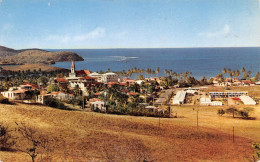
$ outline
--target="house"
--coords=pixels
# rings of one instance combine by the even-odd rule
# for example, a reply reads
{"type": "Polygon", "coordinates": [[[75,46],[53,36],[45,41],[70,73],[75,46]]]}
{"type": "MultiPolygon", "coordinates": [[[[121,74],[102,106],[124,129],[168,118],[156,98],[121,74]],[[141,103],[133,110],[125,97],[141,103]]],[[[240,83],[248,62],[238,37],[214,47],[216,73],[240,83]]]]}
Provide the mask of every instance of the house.
{"type": "Polygon", "coordinates": [[[102,78],[102,74],[100,74],[96,72],[92,73],[87,75],[94,78],[95,78],[97,82],[102,82],[103,81],[102,78]]]}
{"type": "Polygon", "coordinates": [[[61,100],[69,100],[75,97],[74,96],[73,94],[69,94],[61,91],[59,92],[52,92],[51,95],[55,98],[61,100]]]}
{"type": "Polygon", "coordinates": [[[46,105],[49,100],[51,99],[51,95],[49,93],[48,95],[44,94],[45,95],[38,95],[36,98],[36,102],[38,103],[42,103],[40,104],[46,105]]]}
{"type": "Polygon", "coordinates": [[[67,79],[63,78],[57,78],[54,80],[56,84],[57,82],[58,84],[58,86],[68,86],[69,83],[67,79]]]}
{"type": "Polygon", "coordinates": [[[134,85],[135,84],[135,80],[127,78],[123,78],[123,82],[128,84],[129,85],[134,85]]]}
{"type": "Polygon", "coordinates": [[[118,78],[119,78],[117,74],[112,72],[108,72],[110,73],[106,73],[102,75],[102,81],[107,84],[109,82],[118,82],[118,78]]]}
{"type": "Polygon", "coordinates": [[[100,99],[97,98],[93,98],[89,100],[90,106],[96,108],[94,109],[98,109],[102,111],[106,111],[105,102],[100,99]]]}
{"type": "Polygon", "coordinates": [[[137,80],[134,82],[140,85],[144,83],[146,81],[142,80],[137,80]]]}
{"type": "Polygon", "coordinates": [[[21,89],[34,90],[39,89],[39,86],[38,85],[26,82],[26,83],[21,84],[19,87],[23,88],[21,89]]]}
{"type": "Polygon", "coordinates": [[[26,95],[25,92],[28,91],[24,89],[10,88],[8,91],[2,92],[1,93],[3,96],[12,100],[22,100],[24,99],[26,95]]]}
{"type": "Polygon", "coordinates": [[[160,111],[164,112],[164,109],[153,106],[146,106],[145,109],[152,110],[154,112],[158,111],[159,113],[160,111]]]}
{"type": "Polygon", "coordinates": [[[187,92],[185,91],[181,91],[177,92],[178,93],[174,96],[173,103],[175,105],[177,105],[184,104],[186,95],[187,92]]]}

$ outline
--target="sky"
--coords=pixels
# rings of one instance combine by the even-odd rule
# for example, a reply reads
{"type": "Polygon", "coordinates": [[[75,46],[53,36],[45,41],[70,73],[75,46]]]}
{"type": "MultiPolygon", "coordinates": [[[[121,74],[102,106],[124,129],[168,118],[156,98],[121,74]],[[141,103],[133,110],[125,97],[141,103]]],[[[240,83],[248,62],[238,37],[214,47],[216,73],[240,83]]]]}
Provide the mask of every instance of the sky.
{"type": "Polygon", "coordinates": [[[190,47],[260,47],[260,0],[0,0],[0,45],[6,46],[11,48],[20,49],[28,48],[59,49],[86,48],[167,48],[190,47]]]}

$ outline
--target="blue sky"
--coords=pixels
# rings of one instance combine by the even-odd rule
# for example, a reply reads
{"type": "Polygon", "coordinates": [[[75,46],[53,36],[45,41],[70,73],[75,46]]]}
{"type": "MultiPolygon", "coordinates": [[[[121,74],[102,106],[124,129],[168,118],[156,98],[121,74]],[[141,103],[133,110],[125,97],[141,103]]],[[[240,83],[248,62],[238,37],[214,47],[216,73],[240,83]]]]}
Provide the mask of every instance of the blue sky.
{"type": "Polygon", "coordinates": [[[105,48],[145,48],[168,47],[174,48],[179,47],[225,47],[260,46],[260,0],[0,0],[0,45],[6,46],[17,49],[26,48],[105,48]]]}

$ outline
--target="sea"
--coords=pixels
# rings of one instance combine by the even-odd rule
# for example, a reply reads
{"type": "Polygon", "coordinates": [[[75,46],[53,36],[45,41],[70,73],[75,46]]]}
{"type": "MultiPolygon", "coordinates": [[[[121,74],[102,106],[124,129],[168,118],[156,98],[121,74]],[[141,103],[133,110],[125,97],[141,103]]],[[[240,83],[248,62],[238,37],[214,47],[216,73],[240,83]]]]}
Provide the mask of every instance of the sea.
{"type": "MultiPolygon", "coordinates": [[[[204,76],[208,78],[213,77],[222,72],[223,68],[234,70],[241,70],[244,66],[248,72],[248,70],[252,71],[252,76],[253,76],[260,71],[260,47],[234,47],[230,48],[150,48],[128,49],[67,49],[62,51],[72,51],[83,57],[85,61],[79,61],[75,62],[76,70],[87,69],[93,72],[106,71],[109,69],[112,71],[118,71],[131,69],[135,67],[141,69],[146,69],[148,68],[156,70],[157,67],[160,67],[160,76],[165,76],[164,69],[171,70],[178,73],[183,73],[187,71],[192,72],[192,76],[200,80],[204,76]]],[[[71,62],[57,62],[54,66],[70,69],[71,62]]],[[[138,76],[134,75],[131,77],[135,78],[138,76]]],[[[61,51],[52,49],[51,51],[61,51]]]]}

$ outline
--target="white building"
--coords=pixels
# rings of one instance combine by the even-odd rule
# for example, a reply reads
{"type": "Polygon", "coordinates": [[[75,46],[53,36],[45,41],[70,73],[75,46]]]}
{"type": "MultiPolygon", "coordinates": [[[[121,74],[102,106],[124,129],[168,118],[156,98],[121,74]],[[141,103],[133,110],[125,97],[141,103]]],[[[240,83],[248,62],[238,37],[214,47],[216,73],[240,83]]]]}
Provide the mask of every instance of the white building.
{"type": "Polygon", "coordinates": [[[181,91],[177,92],[177,93],[174,98],[173,100],[173,104],[176,105],[184,104],[185,99],[186,95],[186,91],[181,91]]]}
{"type": "Polygon", "coordinates": [[[102,82],[102,74],[100,74],[96,72],[89,74],[88,76],[95,78],[96,78],[97,82],[102,82]]]}
{"type": "Polygon", "coordinates": [[[210,98],[206,98],[202,97],[204,98],[200,98],[200,105],[207,106],[222,106],[222,102],[220,101],[211,101],[211,99],[210,98]]]}
{"type": "Polygon", "coordinates": [[[201,98],[200,99],[200,105],[209,106],[211,104],[211,100],[212,99],[203,97],[201,98]]]}
{"type": "Polygon", "coordinates": [[[243,95],[244,96],[240,96],[241,101],[246,105],[256,105],[256,103],[251,97],[243,95]]]}
{"type": "Polygon", "coordinates": [[[94,106],[95,109],[98,109],[102,111],[106,111],[105,102],[100,99],[96,98],[91,98],[93,99],[89,99],[91,100],[89,101],[91,106],[94,106]]]}
{"type": "Polygon", "coordinates": [[[145,82],[143,81],[145,80],[137,80],[134,82],[140,85],[145,82]]]}
{"type": "Polygon", "coordinates": [[[3,96],[12,100],[23,100],[25,97],[26,96],[25,93],[27,90],[23,89],[16,89],[10,88],[8,91],[2,92],[1,93],[3,96]]]}
{"type": "Polygon", "coordinates": [[[107,73],[103,74],[102,79],[102,80],[104,83],[113,82],[118,82],[118,75],[112,72],[107,73]]]}

